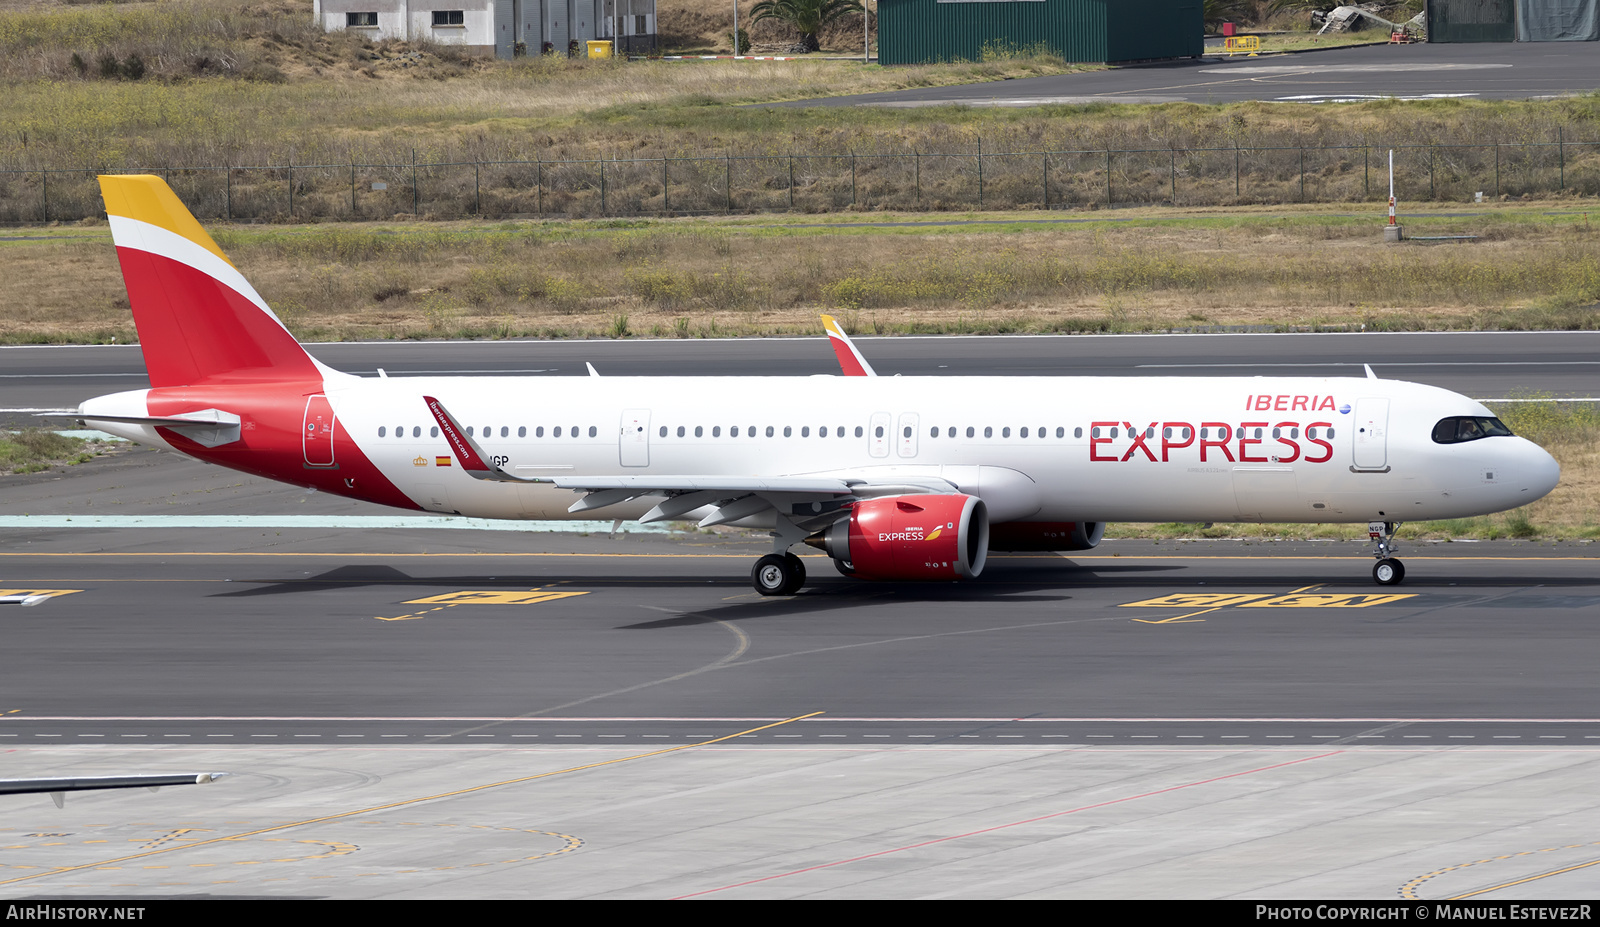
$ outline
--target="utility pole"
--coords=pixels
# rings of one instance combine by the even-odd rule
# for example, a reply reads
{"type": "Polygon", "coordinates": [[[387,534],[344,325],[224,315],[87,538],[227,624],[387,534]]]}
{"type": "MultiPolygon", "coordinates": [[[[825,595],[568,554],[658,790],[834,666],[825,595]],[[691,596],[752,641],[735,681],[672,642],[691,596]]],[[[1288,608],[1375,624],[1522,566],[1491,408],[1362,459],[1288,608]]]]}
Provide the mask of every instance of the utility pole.
{"type": "Polygon", "coordinates": [[[738,0],[733,0],[733,49],[735,61],[739,58],[740,50],[738,14],[738,0]]]}
{"type": "Polygon", "coordinates": [[[863,65],[868,64],[870,56],[870,42],[869,38],[870,22],[868,7],[869,0],[862,0],[863,12],[863,65]]]}

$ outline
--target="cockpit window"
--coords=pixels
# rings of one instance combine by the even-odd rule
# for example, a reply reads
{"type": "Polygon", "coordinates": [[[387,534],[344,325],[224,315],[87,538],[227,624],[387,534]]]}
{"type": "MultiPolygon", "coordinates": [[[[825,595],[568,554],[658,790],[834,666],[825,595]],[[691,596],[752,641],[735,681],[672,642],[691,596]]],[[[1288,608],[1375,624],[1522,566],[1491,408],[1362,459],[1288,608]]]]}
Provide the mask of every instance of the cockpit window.
{"type": "Polygon", "coordinates": [[[1440,420],[1434,427],[1432,437],[1435,443],[1445,444],[1458,443],[1494,436],[1511,436],[1512,432],[1497,418],[1487,417],[1452,417],[1440,420]]]}

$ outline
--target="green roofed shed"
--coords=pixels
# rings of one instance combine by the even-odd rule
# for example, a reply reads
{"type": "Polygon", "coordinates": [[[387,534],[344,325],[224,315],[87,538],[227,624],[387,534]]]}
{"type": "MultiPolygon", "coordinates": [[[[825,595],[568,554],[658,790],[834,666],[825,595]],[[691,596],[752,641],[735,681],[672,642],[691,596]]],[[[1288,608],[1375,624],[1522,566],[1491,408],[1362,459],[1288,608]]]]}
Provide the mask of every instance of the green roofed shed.
{"type": "Polygon", "coordinates": [[[1203,53],[1202,0],[879,0],[879,62],[888,65],[964,60],[975,61],[1037,51],[1056,54],[1071,62],[1118,62],[1197,57],[1203,53]]]}

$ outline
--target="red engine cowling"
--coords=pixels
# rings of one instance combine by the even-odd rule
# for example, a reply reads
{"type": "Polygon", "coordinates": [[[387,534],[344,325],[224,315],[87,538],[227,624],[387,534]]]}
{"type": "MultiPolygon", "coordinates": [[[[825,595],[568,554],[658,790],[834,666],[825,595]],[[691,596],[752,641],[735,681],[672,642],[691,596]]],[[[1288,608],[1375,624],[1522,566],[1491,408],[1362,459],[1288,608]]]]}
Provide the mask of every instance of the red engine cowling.
{"type": "Polygon", "coordinates": [[[978,577],[986,561],[989,537],[988,513],[982,500],[969,495],[930,495],[879,497],[854,504],[849,516],[807,539],[805,543],[823,550],[842,564],[849,575],[864,579],[887,580],[951,580],[978,577]]]}
{"type": "Polygon", "coordinates": [[[1100,542],[1105,530],[1105,523],[1085,522],[1007,522],[992,526],[990,549],[1004,551],[1075,551],[1092,549],[1100,542]]]}

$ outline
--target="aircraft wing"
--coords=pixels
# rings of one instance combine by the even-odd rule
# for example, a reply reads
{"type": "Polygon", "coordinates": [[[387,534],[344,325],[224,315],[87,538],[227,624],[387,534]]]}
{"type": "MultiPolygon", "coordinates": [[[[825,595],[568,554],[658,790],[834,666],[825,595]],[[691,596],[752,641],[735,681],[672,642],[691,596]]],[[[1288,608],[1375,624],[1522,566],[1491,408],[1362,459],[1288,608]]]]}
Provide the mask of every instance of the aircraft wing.
{"type": "Polygon", "coordinates": [[[744,477],[722,475],[632,475],[539,477],[528,480],[585,493],[568,511],[574,513],[594,510],[644,496],[667,497],[639,519],[643,523],[678,518],[698,508],[713,507],[714,511],[699,522],[699,527],[710,527],[757,515],[772,509],[799,524],[815,519],[832,519],[849,502],[882,495],[957,492],[950,482],[936,478],[863,479],[844,476],[744,477]]]}
{"type": "Polygon", "coordinates": [[[139,775],[14,779],[0,779],[0,794],[50,793],[58,808],[64,805],[64,793],[70,791],[147,788],[155,792],[160,786],[176,785],[207,784],[229,774],[221,772],[154,775],[139,775]]]}
{"type": "Polygon", "coordinates": [[[701,528],[727,523],[773,510],[798,522],[833,517],[848,501],[892,494],[957,492],[955,485],[939,478],[853,478],[849,476],[793,476],[747,477],[726,475],[662,474],[574,476],[518,476],[495,463],[436,397],[424,396],[425,402],[466,473],[479,480],[550,485],[585,494],[567,510],[572,513],[596,510],[644,496],[667,497],[639,519],[643,523],[678,518],[696,509],[712,506],[715,510],[698,523],[701,528]]]}

